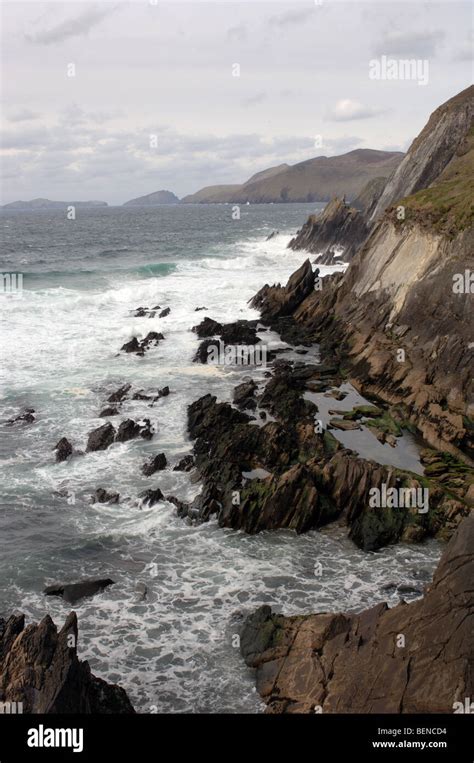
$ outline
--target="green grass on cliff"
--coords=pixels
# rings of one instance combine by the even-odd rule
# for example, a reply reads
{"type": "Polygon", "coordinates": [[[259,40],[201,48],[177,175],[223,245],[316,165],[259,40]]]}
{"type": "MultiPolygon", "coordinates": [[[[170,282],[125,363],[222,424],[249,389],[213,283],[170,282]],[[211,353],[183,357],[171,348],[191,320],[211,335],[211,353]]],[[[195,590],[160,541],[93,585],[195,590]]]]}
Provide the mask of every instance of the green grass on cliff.
{"type": "Polygon", "coordinates": [[[474,224],[474,126],[468,134],[462,149],[441,174],[435,184],[399,201],[396,206],[405,206],[407,219],[414,219],[422,224],[448,236],[453,237],[463,230],[470,227],[474,224]]]}

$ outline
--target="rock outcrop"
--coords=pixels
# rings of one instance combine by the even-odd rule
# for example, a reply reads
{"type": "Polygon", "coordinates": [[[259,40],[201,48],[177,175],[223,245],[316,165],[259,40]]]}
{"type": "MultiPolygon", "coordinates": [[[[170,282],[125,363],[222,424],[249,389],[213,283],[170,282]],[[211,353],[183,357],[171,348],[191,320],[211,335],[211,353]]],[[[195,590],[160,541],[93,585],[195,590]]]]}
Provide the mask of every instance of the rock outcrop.
{"type": "Polygon", "coordinates": [[[367,236],[369,230],[364,215],[359,210],[347,204],[344,199],[333,198],[320,214],[311,215],[298,233],[289,243],[288,247],[295,250],[302,249],[317,255],[317,264],[333,264],[337,262],[349,262],[367,236]]]}
{"type": "Polygon", "coordinates": [[[77,653],[78,628],[76,613],[70,612],[60,632],[47,614],[39,624],[30,624],[25,629],[25,615],[13,615],[6,620],[0,619],[0,702],[23,703],[23,713],[33,714],[106,713],[135,713],[133,708],[123,688],[106,682],[92,674],[88,662],[79,660],[77,653]]]}
{"type": "Polygon", "coordinates": [[[462,523],[443,554],[433,580],[424,597],[409,604],[403,602],[390,609],[383,603],[357,614],[326,613],[289,617],[272,613],[268,606],[262,607],[247,618],[241,636],[241,651],[248,665],[256,669],[257,689],[267,705],[267,713],[452,713],[456,702],[463,703],[474,694],[472,625],[474,618],[472,583],[474,576],[474,517],[470,516],[462,523]]]}

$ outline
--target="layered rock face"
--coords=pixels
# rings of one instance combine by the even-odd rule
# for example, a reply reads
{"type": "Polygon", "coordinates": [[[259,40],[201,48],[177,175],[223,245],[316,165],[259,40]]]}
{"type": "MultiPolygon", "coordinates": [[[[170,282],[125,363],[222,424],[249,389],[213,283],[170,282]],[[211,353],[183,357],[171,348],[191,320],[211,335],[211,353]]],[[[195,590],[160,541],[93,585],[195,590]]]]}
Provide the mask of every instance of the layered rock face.
{"type": "Polygon", "coordinates": [[[472,637],[474,602],[471,583],[474,578],[474,516],[464,520],[446,548],[431,585],[423,598],[409,604],[403,602],[390,609],[383,603],[358,614],[336,614],[328,613],[291,617],[273,614],[269,607],[262,607],[247,618],[241,636],[241,651],[248,665],[256,669],[257,689],[267,705],[267,713],[452,713],[456,703],[472,697],[474,690],[472,667],[474,648],[472,637]]]}
{"type": "MultiPolygon", "coordinates": [[[[389,404],[405,406],[407,420],[416,426],[430,445],[461,457],[472,464],[474,423],[472,338],[474,327],[472,304],[474,261],[474,232],[472,206],[474,183],[471,171],[474,161],[473,115],[474,88],[469,88],[437,111],[430,121],[437,137],[442,124],[444,139],[434,139],[427,126],[413,144],[413,149],[404,162],[406,174],[413,179],[406,166],[410,156],[426,157],[425,171],[418,162],[415,175],[419,178],[433,178],[434,168],[444,165],[442,173],[427,191],[419,191],[401,201],[402,215],[396,204],[384,213],[355,257],[345,275],[323,279],[323,289],[307,296],[290,316],[314,334],[327,352],[334,351],[346,374],[364,394],[373,395],[389,404]],[[453,122],[453,144],[449,150],[445,145],[451,135],[446,126],[448,118],[453,122]],[[437,145],[440,155],[438,160],[429,150],[437,145]],[[467,131],[461,140],[461,126],[467,131]]],[[[267,285],[252,302],[271,320],[275,290],[267,285]]],[[[286,299],[279,290],[279,300],[286,299]]]]}
{"type": "Polygon", "coordinates": [[[301,229],[287,246],[292,249],[303,249],[318,255],[317,264],[333,264],[338,261],[346,262],[352,259],[357,249],[368,235],[368,227],[362,213],[355,208],[347,205],[343,199],[334,198],[319,215],[311,215],[301,229]]]}
{"type": "Polygon", "coordinates": [[[133,708],[124,690],[119,686],[110,684],[92,674],[88,662],[78,660],[76,648],[78,632],[76,614],[72,612],[59,632],[48,614],[39,624],[31,624],[24,628],[24,615],[13,615],[7,620],[0,620],[0,702],[23,703],[23,713],[134,713],[133,708]]]}

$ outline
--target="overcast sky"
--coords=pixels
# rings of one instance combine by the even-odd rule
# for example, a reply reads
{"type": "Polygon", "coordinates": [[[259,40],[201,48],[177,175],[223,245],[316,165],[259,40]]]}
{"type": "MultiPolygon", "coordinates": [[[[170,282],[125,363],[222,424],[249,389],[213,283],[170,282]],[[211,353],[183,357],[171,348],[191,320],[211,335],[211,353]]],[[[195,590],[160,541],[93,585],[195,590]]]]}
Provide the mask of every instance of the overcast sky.
{"type": "Polygon", "coordinates": [[[59,200],[97,199],[117,203],[161,189],[169,189],[181,197],[206,185],[242,182],[255,172],[283,162],[294,163],[320,155],[336,155],[359,147],[404,151],[437,106],[472,83],[472,5],[468,2],[435,2],[308,0],[287,2],[164,2],[153,0],[98,0],[94,2],[2,2],[2,203],[41,196],[59,200]],[[429,83],[369,79],[369,61],[383,57],[428,60],[429,83]],[[67,76],[69,64],[75,65],[75,76],[67,76]],[[233,76],[236,63],[240,65],[240,77],[233,76]]]}

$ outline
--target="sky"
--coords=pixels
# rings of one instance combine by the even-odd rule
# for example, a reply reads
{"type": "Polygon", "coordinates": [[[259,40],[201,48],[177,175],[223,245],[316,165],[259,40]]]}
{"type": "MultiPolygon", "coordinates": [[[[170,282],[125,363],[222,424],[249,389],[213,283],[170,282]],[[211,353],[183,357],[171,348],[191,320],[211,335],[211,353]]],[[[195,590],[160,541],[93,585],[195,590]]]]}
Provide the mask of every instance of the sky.
{"type": "Polygon", "coordinates": [[[243,182],[254,173],[285,162],[291,164],[321,155],[332,156],[358,148],[405,151],[436,107],[472,83],[473,19],[471,2],[411,2],[407,0],[306,0],[278,3],[260,0],[233,2],[162,2],[158,0],[98,0],[94,2],[1,2],[1,168],[0,203],[43,197],[58,200],[102,200],[114,205],[165,188],[181,197],[208,185],[243,182]],[[389,79],[370,77],[372,62],[384,58],[395,61],[413,59],[418,62],[420,77],[389,79]],[[421,71],[429,73],[423,85],[421,71]]]}

